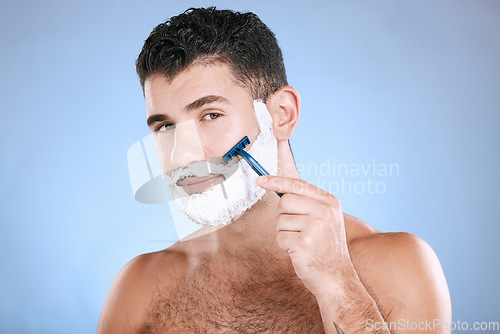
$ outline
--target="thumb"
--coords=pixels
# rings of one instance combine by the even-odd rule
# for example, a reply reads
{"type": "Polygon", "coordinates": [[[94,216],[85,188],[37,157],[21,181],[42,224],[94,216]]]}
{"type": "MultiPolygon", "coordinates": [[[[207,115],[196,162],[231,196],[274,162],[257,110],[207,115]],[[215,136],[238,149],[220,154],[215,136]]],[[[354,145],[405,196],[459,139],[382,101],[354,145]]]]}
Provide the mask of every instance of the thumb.
{"type": "Polygon", "coordinates": [[[300,179],[294,160],[288,141],[289,140],[277,140],[278,169],[277,174],[279,176],[291,178],[296,178],[300,179]]]}

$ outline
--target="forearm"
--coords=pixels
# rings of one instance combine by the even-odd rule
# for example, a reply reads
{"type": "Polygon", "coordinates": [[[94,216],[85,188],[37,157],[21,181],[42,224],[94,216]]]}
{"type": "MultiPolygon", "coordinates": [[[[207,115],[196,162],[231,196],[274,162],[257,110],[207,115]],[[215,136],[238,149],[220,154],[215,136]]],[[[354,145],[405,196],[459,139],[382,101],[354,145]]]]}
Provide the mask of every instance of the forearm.
{"type": "Polygon", "coordinates": [[[357,276],[358,275],[354,275],[340,285],[328,290],[330,292],[317,297],[319,306],[323,322],[324,328],[326,334],[336,334],[340,333],[349,334],[355,334],[359,333],[370,334],[390,334],[391,332],[386,329],[377,329],[383,326],[373,326],[373,324],[383,324],[385,320],[382,315],[377,305],[357,276]]]}

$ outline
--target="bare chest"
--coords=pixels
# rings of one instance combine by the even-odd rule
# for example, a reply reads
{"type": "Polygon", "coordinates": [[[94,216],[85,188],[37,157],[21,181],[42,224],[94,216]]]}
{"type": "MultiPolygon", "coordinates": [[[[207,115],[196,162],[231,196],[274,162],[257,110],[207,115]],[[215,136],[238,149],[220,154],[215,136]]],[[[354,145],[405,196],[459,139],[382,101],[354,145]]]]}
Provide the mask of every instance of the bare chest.
{"type": "Polygon", "coordinates": [[[303,285],[299,278],[292,272],[268,275],[264,268],[242,278],[236,274],[218,278],[212,274],[200,273],[187,278],[175,291],[159,292],[150,305],[148,317],[138,333],[265,333],[324,333],[320,312],[315,298],[303,285]]]}

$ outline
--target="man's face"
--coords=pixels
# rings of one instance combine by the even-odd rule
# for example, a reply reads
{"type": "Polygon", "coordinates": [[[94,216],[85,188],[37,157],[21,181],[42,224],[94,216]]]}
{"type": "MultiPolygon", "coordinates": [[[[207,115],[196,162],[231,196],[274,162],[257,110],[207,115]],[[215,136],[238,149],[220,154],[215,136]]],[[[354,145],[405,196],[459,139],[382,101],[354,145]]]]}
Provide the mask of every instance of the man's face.
{"type": "MultiPolygon", "coordinates": [[[[179,168],[198,161],[210,161],[214,158],[220,158],[246,135],[252,143],[259,134],[259,125],[255,115],[252,98],[247,90],[236,83],[230,70],[226,65],[213,64],[208,66],[195,65],[180,73],[170,83],[163,76],[154,76],[146,80],[144,88],[149,128],[162,138],[162,171],[167,174],[179,168]]],[[[211,174],[205,177],[187,177],[177,182],[189,194],[198,193],[211,188],[224,180],[224,176],[211,174]]]]}

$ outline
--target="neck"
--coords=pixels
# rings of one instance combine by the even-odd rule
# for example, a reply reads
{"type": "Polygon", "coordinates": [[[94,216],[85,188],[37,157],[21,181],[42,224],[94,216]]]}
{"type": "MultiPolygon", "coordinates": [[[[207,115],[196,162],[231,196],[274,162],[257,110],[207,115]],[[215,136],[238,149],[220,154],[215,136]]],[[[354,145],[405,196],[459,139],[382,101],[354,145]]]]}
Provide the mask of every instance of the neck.
{"type": "Polygon", "coordinates": [[[237,256],[238,254],[250,252],[265,254],[274,258],[284,258],[288,256],[285,251],[279,248],[276,241],[276,211],[279,201],[279,197],[273,192],[267,192],[253,207],[246,211],[237,219],[230,224],[218,230],[213,233],[217,243],[218,253],[225,253],[231,256],[237,256]]]}

